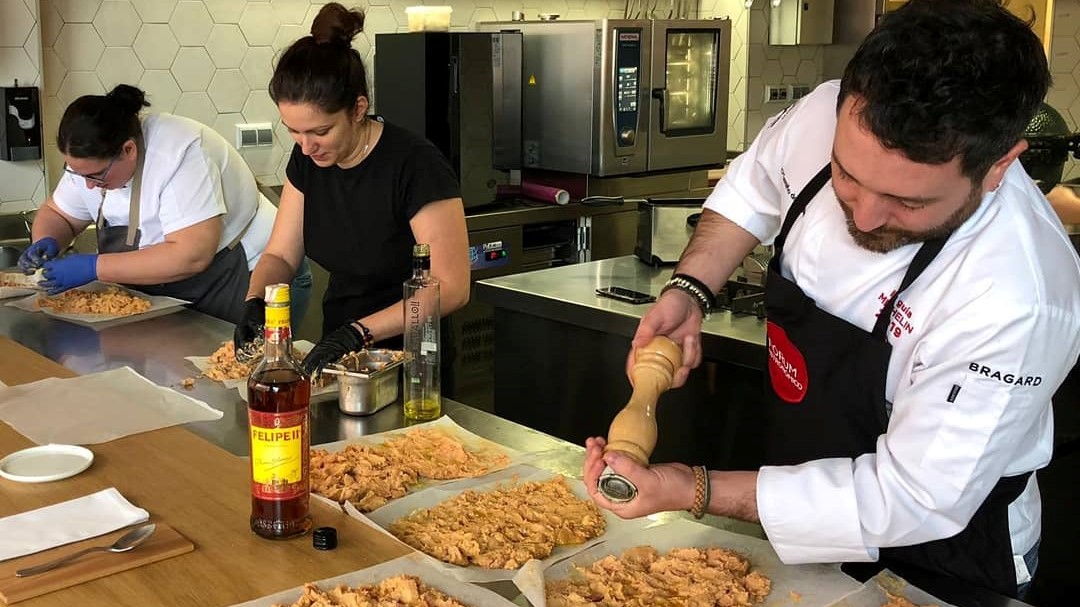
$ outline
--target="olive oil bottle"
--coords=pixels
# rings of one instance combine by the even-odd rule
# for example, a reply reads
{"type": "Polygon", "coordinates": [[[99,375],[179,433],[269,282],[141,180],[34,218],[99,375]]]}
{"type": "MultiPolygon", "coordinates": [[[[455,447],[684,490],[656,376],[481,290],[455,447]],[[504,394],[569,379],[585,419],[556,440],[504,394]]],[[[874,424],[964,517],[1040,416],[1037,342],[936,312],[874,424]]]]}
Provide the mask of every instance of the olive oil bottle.
{"type": "Polygon", "coordinates": [[[404,284],[404,348],[407,358],[404,365],[403,382],[404,416],[408,421],[423,421],[437,419],[441,414],[440,369],[440,304],[439,281],[430,275],[431,262],[429,244],[416,244],[413,248],[413,275],[404,284]]]}

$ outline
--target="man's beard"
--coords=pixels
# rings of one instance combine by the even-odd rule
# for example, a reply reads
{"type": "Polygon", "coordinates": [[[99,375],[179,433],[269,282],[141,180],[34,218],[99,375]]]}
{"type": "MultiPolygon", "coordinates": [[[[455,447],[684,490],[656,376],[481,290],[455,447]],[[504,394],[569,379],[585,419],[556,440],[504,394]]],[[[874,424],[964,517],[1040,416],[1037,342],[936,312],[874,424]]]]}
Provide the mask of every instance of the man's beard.
{"type": "Polygon", "coordinates": [[[886,253],[906,245],[947,236],[965,222],[977,209],[983,197],[979,187],[973,187],[965,203],[952,214],[947,220],[937,227],[919,232],[881,226],[869,232],[863,232],[856,227],[851,209],[841,201],[841,207],[845,215],[848,231],[858,246],[867,250],[878,253],[886,253]]]}

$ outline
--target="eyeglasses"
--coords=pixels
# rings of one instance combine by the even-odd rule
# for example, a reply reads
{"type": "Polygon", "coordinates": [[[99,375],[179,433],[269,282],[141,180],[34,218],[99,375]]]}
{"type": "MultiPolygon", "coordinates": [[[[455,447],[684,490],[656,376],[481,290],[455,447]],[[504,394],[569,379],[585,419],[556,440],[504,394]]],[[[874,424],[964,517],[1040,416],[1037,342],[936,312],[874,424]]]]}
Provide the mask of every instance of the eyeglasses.
{"type": "Polygon", "coordinates": [[[64,166],[64,171],[72,175],[86,180],[98,186],[104,186],[108,178],[109,174],[115,163],[120,158],[120,154],[111,159],[104,169],[92,175],[87,175],[81,174],[73,170],[65,163],[64,166]]]}

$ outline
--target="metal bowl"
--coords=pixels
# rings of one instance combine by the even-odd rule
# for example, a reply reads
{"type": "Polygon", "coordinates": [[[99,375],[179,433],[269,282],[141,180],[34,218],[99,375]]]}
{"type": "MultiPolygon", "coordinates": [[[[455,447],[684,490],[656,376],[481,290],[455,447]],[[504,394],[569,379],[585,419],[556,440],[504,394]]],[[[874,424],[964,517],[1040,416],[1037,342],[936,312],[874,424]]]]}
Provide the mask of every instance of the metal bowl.
{"type": "Polygon", "coordinates": [[[324,368],[323,373],[337,376],[339,392],[339,408],[341,412],[351,415],[369,415],[376,412],[397,400],[400,386],[399,369],[405,358],[404,353],[395,350],[373,349],[351,353],[338,362],[324,368]]]}

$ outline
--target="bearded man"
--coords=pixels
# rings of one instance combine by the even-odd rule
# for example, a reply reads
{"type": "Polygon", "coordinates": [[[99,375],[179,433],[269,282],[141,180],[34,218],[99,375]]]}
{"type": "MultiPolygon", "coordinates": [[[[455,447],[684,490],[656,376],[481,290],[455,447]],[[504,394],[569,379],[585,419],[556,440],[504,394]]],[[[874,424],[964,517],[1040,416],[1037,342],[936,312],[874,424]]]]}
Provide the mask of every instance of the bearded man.
{"type": "Polygon", "coordinates": [[[632,347],[641,348],[659,334],[682,345],[684,362],[674,378],[678,387],[701,359],[700,326],[715,293],[755,245],[771,241],[775,249],[766,283],[768,369],[766,465],[755,471],[696,471],[682,464],[640,466],[618,452],[604,453],[604,439],[589,438],[584,477],[597,503],[627,518],[678,508],[759,522],[783,562],[870,562],[913,566],[1015,597],[1023,593],[1037,564],[1041,506],[1034,471],[1048,464],[1052,450],[1051,398],[1080,354],[1080,262],[1050,205],[1016,159],[1027,146],[1021,135],[1048,90],[1050,75],[1041,43],[1029,27],[993,0],[913,0],[885,17],[859,48],[839,82],[828,82],[770,121],[711,193],[700,222],[663,294],[640,322],[632,347]],[[596,491],[596,482],[606,465],[635,484],[639,495],[627,503],[613,503],[596,491]]]}

